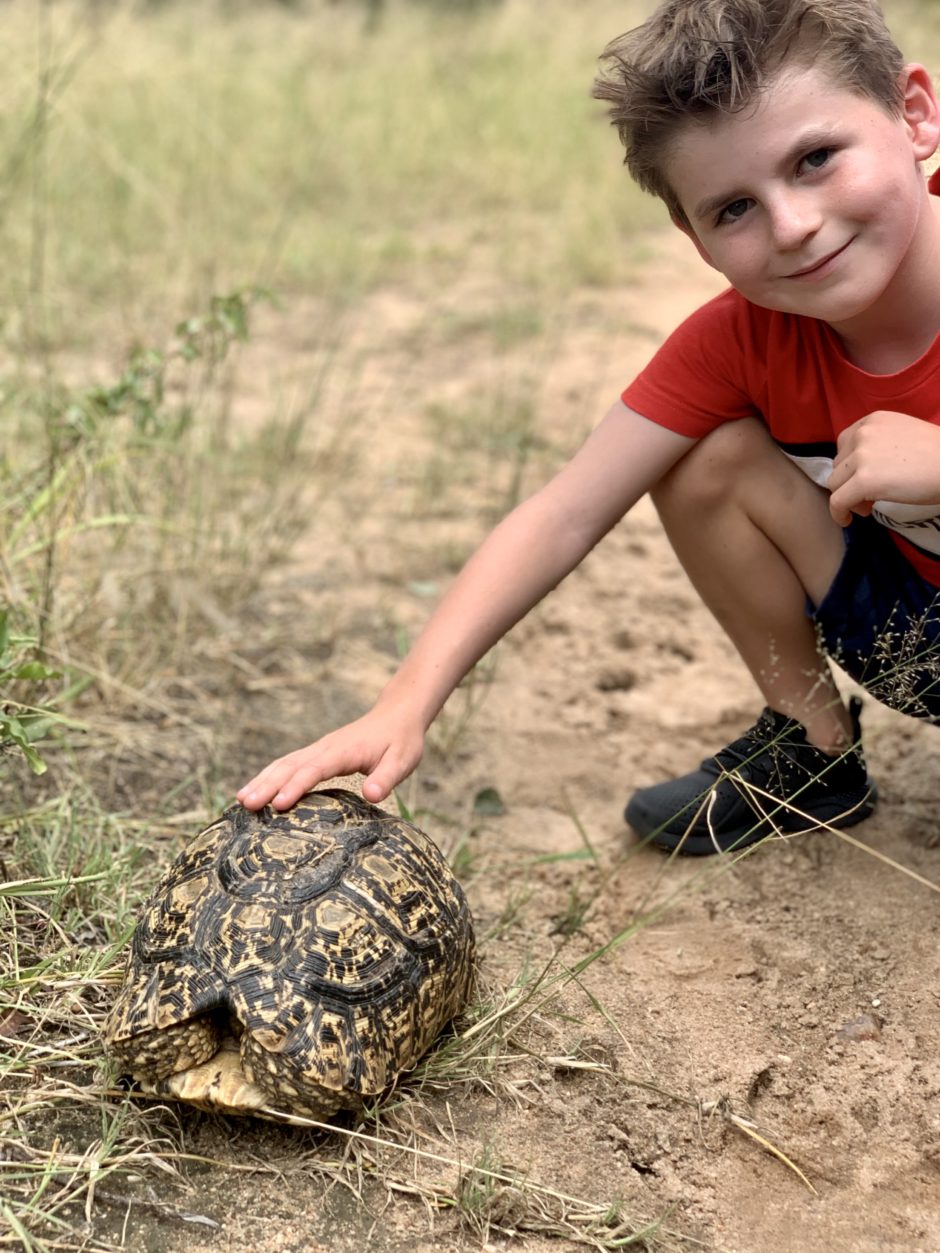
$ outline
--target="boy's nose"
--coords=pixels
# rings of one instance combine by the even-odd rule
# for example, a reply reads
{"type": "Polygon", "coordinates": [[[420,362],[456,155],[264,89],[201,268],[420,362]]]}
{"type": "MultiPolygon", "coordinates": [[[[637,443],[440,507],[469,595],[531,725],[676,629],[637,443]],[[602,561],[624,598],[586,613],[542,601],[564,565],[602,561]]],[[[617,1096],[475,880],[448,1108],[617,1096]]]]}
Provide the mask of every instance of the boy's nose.
{"type": "Polygon", "coordinates": [[[779,251],[795,251],[817,232],[821,224],[821,217],[814,203],[806,197],[785,197],[775,202],[769,209],[773,242],[779,251]]]}

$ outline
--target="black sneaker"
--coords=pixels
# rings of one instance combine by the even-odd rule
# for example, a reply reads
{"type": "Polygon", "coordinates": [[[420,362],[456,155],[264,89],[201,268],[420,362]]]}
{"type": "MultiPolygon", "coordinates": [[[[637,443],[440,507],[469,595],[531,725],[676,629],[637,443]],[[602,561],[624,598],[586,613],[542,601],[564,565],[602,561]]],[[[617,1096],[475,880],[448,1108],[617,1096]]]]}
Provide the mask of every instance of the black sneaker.
{"type": "Polygon", "coordinates": [[[766,707],[757,723],[736,741],[702,763],[699,770],[671,781],[638,790],[626,806],[625,818],[638,834],[661,848],[698,856],[744,848],[774,833],[794,834],[818,829],[823,823],[843,829],[868,818],[874,807],[877,789],[867,774],[862,751],[859,718],[861,702],[854,696],[848,705],[853,727],[853,746],[840,756],[830,756],[807,742],[802,724],[766,707]]]}

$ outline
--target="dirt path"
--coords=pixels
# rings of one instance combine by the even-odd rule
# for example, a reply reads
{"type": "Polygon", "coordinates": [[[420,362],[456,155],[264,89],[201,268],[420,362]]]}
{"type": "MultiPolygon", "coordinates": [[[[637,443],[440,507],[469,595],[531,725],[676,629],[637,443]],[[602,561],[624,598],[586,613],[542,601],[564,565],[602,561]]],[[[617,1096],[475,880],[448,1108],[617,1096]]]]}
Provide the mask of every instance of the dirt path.
{"type": "MultiPolygon", "coordinates": [[[[825,1249],[837,1253],[940,1251],[940,994],[937,893],[848,842],[817,836],[765,847],[738,865],[670,863],[650,850],[634,850],[620,814],[629,790],[695,764],[754,718],[760,702],[726,641],[697,602],[645,501],[497,651],[471,688],[456,694],[404,799],[443,845],[456,848],[481,935],[487,976],[502,987],[564,943],[561,960],[572,965],[654,910],[654,917],[565,989],[555,1009],[530,1025],[543,1056],[597,1058],[609,1071],[523,1066],[515,1101],[482,1090],[460,1098],[448,1113],[466,1159],[486,1149],[518,1172],[570,1194],[655,1217],[706,1248],[747,1253],[825,1249]],[[806,1174],[816,1191],[721,1113],[729,1104],[806,1174]],[[472,804],[483,788],[496,788],[506,811],[481,818],[472,804]],[[875,1038],[853,1039],[845,1024],[870,1015],[875,1038]]],[[[222,733],[234,786],[248,767],[364,710],[452,572],[506,504],[541,481],[587,430],[676,320],[719,287],[679,242],[664,236],[633,290],[584,294],[561,312],[518,307],[497,285],[461,285],[428,303],[419,295],[379,294],[360,318],[336,331],[318,403],[332,489],[321,494],[289,575],[266,594],[266,612],[278,628],[279,647],[258,658],[239,722],[222,733]]],[[[199,1206],[223,1226],[192,1249],[472,1248],[481,1243],[446,1213],[433,1216],[418,1201],[366,1185],[361,1201],[323,1186],[304,1170],[304,1154],[338,1151],[253,1123],[225,1131],[203,1119],[189,1133],[191,1147],[276,1163],[282,1178],[207,1175],[197,1189],[199,1206]]],[[[936,733],[868,704],[864,729],[883,804],[857,838],[933,883],[940,883],[936,733]]],[[[279,378],[287,395],[303,395],[324,361],[318,311],[293,308],[273,320],[243,364],[238,389],[247,413],[279,378]]],[[[534,1251],[566,1245],[531,1233],[519,1247],[534,1251]]],[[[505,1247],[494,1230],[485,1247],[505,1247]]]]}

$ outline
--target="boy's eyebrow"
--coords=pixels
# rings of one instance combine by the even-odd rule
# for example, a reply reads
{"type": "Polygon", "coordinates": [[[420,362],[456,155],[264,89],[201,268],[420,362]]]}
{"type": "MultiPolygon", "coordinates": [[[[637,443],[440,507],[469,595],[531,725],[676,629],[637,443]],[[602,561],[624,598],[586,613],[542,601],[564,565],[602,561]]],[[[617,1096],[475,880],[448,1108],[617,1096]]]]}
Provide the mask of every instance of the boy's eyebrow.
{"type": "MultiPolygon", "coordinates": [[[[784,155],[780,162],[781,169],[789,169],[802,156],[816,149],[831,146],[833,142],[832,127],[815,127],[801,134],[784,155]]],[[[732,191],[705,198],[696,205],[692,217],[698,220],[709,217],[719,210],[739,199],[747,198],[747,193],[743,191],[732,191]]]]}
{"type": "Polygon", "coordinates": [[[700,220],[712,217],[714,213],[740,199],[745,198],[743,194],[732,192],[727,194],[721,194],[709,197],[699,203],[695,208],[692,215],[693,219],[700,220]]]}

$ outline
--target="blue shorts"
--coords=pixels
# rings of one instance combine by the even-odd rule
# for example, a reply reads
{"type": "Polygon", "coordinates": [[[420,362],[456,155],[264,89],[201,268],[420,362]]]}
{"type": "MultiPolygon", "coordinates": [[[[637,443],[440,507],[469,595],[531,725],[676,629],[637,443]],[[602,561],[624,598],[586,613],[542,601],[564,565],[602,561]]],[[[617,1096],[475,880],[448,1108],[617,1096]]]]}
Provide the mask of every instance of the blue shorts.
{"type": "Polygon", "coordinates": [[[901,712],[940,725],[940,589],[922,578],[903,556],[884,526],[867,517],[855,518],[845,532],[846,551],[841,565],[821,604],[808,610],[816,625],[821,648],[876,699],[901,712]]]}

